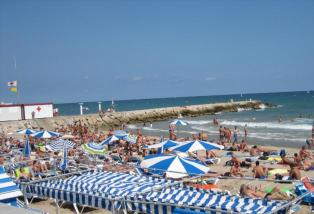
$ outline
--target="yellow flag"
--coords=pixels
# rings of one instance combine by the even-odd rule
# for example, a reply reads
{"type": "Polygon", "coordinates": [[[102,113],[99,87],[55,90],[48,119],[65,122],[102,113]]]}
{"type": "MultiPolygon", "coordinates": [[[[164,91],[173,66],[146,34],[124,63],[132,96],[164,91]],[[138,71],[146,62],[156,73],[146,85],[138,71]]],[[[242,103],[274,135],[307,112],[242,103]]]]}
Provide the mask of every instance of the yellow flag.
{"type": "Polygon", "coordinates": [[[17,87],[11,87],[10,90],[11,92],[15,92],[16,94],[17,90],[17,87]]]}

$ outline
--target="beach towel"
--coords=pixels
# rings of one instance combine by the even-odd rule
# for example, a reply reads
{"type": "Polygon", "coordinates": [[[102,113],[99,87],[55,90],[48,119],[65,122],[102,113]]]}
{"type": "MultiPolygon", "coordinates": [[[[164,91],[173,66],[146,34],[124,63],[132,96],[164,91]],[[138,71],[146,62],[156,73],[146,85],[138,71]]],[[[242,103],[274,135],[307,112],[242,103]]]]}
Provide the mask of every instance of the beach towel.
{"type": "Polygon", "coordinates": [[[282,169],[278,168],[280,169],[276,169],[270,170],[268,172],[269,176],[271,176],[277,174],[284,174],[288,173],[288,170],[286,169],[282,169]]]}
{"type": "Polygon", "coordinates": [[[279,156],[269,156],[267,160],[272,161],[281,161],[281,157],[279,156]]]}

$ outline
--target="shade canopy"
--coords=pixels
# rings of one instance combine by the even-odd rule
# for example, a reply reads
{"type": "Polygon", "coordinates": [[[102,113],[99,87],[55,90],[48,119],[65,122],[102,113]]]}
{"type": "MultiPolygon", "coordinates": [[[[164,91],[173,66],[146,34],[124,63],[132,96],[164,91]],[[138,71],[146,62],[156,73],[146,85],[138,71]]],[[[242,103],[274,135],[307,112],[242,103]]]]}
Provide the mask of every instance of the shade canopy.
{"type": "Polygon", "coordinates": [[[118,141],[120,139],[114,135],[112,136],[111,136],[106,139],[99,144],[100,145],[107,145],[115,141],[118,141]]]}
{"type": "Polygon", "coordinates": [[[75,145],[75,143],[71,141],[62,139],[58,139],[58,140],[52,142],[48,145],[46,147],[51,150],[54,151],[62,151],[64,148],[64,144],[67,148],[68,149],[72,149],[75,145]]]}
{"type": "Polygon", "coordinates": [[[19,134],[30,135],[36,133],[37,131],[30,129],[26,129],[22,130],[17,130],[16,132],[19,134]]]}
{"type": "Polygon", "coordinates": [[[128,134],[126,131],[122,130],[117,130],[112,133],[118,138],[121,139],[125,138],[128,134]]]}
{"type": "Polygon", "coordinates": [[[224,146],[213,143],[212,143],[205,141],[199,141],[195,140],[197,141],[192,141],[183,143],[174,147],[171,147],[170,149],[171,151],[184,152],[192,152],[199,151],[204,150],[202,151],[213,150],[219,150],[224,148],[224,146]]]}
{"type": "Polygon", "coordinates": [[[177,125],[175,126],[180,125],[184,126],[188,125],[188,123],[182,120],[177,119],[173,121],[169,124],[173,125],[177,125]]]}
{"type": "Polygon", "coordinates": [[[94,155],[104,155],[106,152],[107,151],[104,145],[97,144],[97,143],[92,142],[90,143],[84,144],[83,143],[82,148],[86,153],[94,155]]]}
{"type": "Polygon", "coordinates": [[[153,155],[145,157],[145,158],[141,163],[141,167],[150,169],[159,174],[167,173],[166,174],[166,176],[170,178],[180,178],[188,176],[194,176],[204,174],[208,172],[209,168],[201,162],[187,158],[183,158],[175,155],[168,155],[162,154],[160,155],[153,155]]]}
{"type": "Polygon", "coordinates": [[[157,144],[146,146],[146,148],[151,149],[155,149],[164,147],[162,148],[165,149],[166,149],[179,145],[179,142],[171,140],[167,140],[163,141],[157,144]]]}
{"type": "Polygon", "coordinates": [[[46,131],[46,130],[44,131],[40,131],[33,134],[31,136],[38,138],[49,138],[56,137],[60,136],[60,133],[50,131],[46,131]]]}

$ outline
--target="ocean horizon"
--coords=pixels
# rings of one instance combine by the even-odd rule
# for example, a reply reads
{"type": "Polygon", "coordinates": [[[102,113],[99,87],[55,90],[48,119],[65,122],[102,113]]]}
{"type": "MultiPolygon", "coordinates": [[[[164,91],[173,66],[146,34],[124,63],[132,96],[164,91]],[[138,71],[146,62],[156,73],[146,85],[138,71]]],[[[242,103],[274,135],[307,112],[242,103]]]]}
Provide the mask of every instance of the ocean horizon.
{"type": "MultiPolygon", "coordinates": [[[[311,136],[311,131],[314,118],[314,91],[295,91],[293,92],[258,93],[254,94],[241,94],[205,96],[185,97],[162,98],[127,100],[119,100],[115,101],[115,106],[118,111],[127,111],[166,107],[183,106],[201,104],[223,102],[229,102],[231,99],[235,101],[247,100],[251,99],[269,103],[276,107],[259,110],[251,110],[239,109],[239,112],[222,112],[215,115],[208,115],[197,117],[188,117],[182,118],[190,124],[184,127],[180,127],[180,136],[191,136],[191,134],[196,134],[200,132],[204,132],[208,134],[211,140],[216,140],[218,136],[218,127],[212,124],[213,117],[217,117],[221,125],[231,128],[238,126],[243,135],[243,127],[247,124],[249,131],[249,142],[252,144],[282,146],[299,147],[305,144],[305,140],[311,136]]],[[[133,130],[141,128],[144,134],[163,136],[168,136],[168,121],[153,122],[152,127],[147,124],[128,124],[128,129],[133,130]]],[[[61,115],[79,115],[79,103],[67,103],[65,104],[56,104],[53,106],[58,108],[61,115]]],[[[90,110],[84,112],[85,114],[98,113],[98,102],[84,102],[84,106],[90,110]]],[[[102,101],[102,107],[105,111],[111,104],[111,101],[102,101]]]]}

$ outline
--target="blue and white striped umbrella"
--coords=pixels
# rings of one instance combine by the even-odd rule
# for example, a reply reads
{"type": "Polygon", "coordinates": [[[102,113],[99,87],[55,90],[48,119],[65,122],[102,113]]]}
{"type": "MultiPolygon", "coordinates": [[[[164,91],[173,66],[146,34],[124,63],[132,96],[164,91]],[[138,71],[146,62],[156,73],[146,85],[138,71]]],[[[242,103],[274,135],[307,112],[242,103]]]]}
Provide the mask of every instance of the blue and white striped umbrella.
{"type": "Polygon", "coordinates": [[[215,150],[213,149],[219,150],[224,148],[224,146],[213,143],[208,142],[204,141],[197,141],[197,140],[195,141],[187,142],[170,148],[171,151],[186,152],[192,152],[199,151],[204,150],[202,151],[211,150],[215,150]]]}
{"type": "Polygon", "coordinates": [[[59,167],[62,171],[66,170],[68,166],[68,161],[67,150],[67,146],[64,142],[63,149],[63,157],[62,162],[59,167]]]}
{"type": "Polygon", "coordinates": [[[56,137],[60,136],[60,134],[56,132],[48,131],[44,130],[46,131],[40,131],[33,134],[31,136],[38,138],[49,138],[56,137]]]}
{"type": "Polygon", "coordinates": [[[178,119],[175,120],[170,123],[172,125],[177,125],[175,126],[180,125],[184,126],[188,125],[188,123],[182,120],[178,119]]]}
{"type": "Polygon", "coordinates": [[[162,173],[166,172],[166,176],[170,178],[180,178],[188,176],[193,176],[207,173],[209,170],[209,168],[201,162],[187,158],[182,158],[178,156],[172,155],[151,155],[151,156],[144,157],[146,158],[141,162],[141,167],[150,169],[161,174],[162,173]]]}
{"type": "Polygon", "coordinates": [[[26,158],[30,157],[31,153],[31,148],[29,140],[28,139],[25,141],[24,150],[23,151],[24,157],[28,157],[26,158]]]}
{"type": "Polygon", "coordinates": [[[104,146],[102,145],[107,145],[111,143],[119,140],[119,138],[114,135],[110,137],[109,137],[100,143],[99,145],[104,146]]]}
{"type": "Polygon", "coordinates": [[[118,138],[121,139],[125,138],[128,134],[126,131],[122,130],[117,130],[112,133],[118,138]]]}
{"type": "Polygon", "coordinates": [[[54,151],[62,151],[65,143],[65,146],[66,144],[67,149],[72,149],[75,145],[75,143],[71,141],[62,139],[58,139],[58,140],[52,142],[48,145],[46,147],[51,150],[54,151]]]}
{"type": "Polygon", "coordinates": [[[178,145],[179,143],[177,141],[169,140],[170,139],[163,141],[157,144],[147,146],[145,147],[149,149],[162,148],[163,146],[163,149],[167,149],[178,145]]]}
{"type": "Polygon", "coordinates": [[[22,130],[17,130],[16,132],[19,134],[30,135],[36,133],[37,131],[30,129],[26,129],[22,130]]]}

